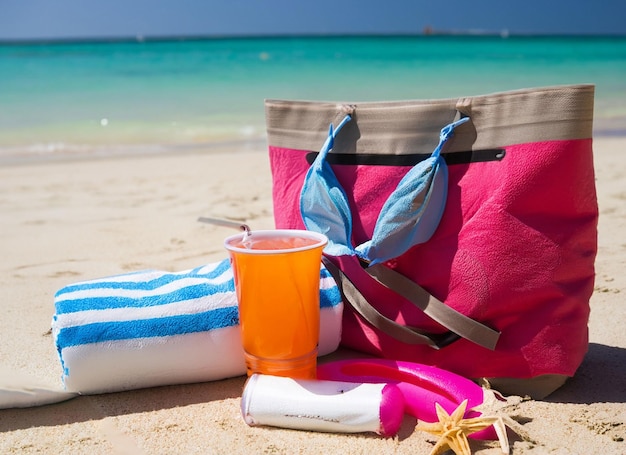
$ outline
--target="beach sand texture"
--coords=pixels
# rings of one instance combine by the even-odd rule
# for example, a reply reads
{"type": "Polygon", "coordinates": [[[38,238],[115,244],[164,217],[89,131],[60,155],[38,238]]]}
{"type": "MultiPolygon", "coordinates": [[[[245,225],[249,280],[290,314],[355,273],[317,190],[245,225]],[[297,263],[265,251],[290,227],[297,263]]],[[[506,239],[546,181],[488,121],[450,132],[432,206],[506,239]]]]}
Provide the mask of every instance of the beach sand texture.
{"type": "MultiPolygon", "coordinates": [[[[226,258],[221,240],[233,231],[196,222],[197,217],[203,215],[246,219],[253,228],[272,228],[271,179],[266,150],[237,151],[232,145],[207,152],[13,164],[0,167],[0,229],[2,317],[0,321],[0,372],[3,383],[36,383],[60,388],[61,368],[50,331],[54,292],[72,282],[149,268],[178,271],[226,258]]],[[[354,435],[328,434],[246,426],[240,414],[239,405],[244,376],[215,382],[164,387],[75,398],[67,402],[35,408],[0,410],[0,453],[127,454],[294,454],[427,454],[433,448],[433,438],[414,429],[416,420],[407,416],[397,437],[386,440],[372,434],[354,435]]],[[[544,401],[522,400],[510,410],[533,441],[511,437],[513,454],[626,454],[626,306],[623,301],[626,290],[626,174],[626,138],[601,137],[594,140],[597,185],[600,208],[599,243],[596,286],[591,303],[589,352],[575,378],[544,401]]],[[[478,454],[500,454],[496,442],[471,441],[472,450],[478,454]]]]}

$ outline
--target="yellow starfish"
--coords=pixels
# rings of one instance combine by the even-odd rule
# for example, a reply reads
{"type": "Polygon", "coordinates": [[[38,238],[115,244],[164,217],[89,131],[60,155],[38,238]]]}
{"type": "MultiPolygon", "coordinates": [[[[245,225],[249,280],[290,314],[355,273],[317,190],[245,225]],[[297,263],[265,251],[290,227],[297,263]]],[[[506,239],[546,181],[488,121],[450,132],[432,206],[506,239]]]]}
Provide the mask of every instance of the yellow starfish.
{"type": "Polygon", "coordinates": [[[439,421],[434,423],[418,422],[416,429],[427,432],[431,434],[439,437],[439,439],[433,448],[430,455],[438,455],[450,449],[457,455],[471,455],[471,452],[468,441],[467,436],[482,430],[492,425],[494,426],[503,454],[509,454],[510,449],[505,427],[504,420],[500,417],[481,417],[465,419],[463,417],[465,413],[468,401],[464,400],[454,412],[450,415],[437,403],[435,403],[436,411],[439,421]]]}

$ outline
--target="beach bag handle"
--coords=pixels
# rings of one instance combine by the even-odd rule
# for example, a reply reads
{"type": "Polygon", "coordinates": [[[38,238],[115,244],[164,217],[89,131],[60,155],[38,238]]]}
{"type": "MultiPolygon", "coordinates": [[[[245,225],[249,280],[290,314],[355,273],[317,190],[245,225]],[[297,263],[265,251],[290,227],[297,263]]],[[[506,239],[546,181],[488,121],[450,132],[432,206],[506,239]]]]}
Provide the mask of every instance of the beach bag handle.
{"type": "Polygon", "coordinates": [[[344,302],[349,304],[359,315],[371,325],[397,340],[409,345],[425,344],[435,349],[440,349],[460,339],[464,338],[488,349],[494,350],[500,335],[500,333],[472,319],[453,309],[434,297],[423,288],[403,275],[381,264],[371,266],[365,270],[371,278],[411,303],[418,309],[435,321],[448,329],[448,332],[438,334],[426,332],[410,326],[401,324],[385,316],[374,307],[369,302],[347,275],[327,257],[323,257],[322,261],[335,280],[342,295],[344,302]]]}
{"type": "Polygon", "coordinates": [[[335,136],[347,122],[351,120],[350,113],[346,115],[335,129],[331,123],[327,139],[307,174],[300,198],[300,209],[305,226],[309,229],[326,234],[330,238],[323,262],[337,283],[345,302],[352,306],[359,315],[371,325],[397,340],[407,344],[425,344],[435,349],[443,348],[461,337],[491,350],[495,349],[500,333],[460,313],[434,297],[416,283],[386,266],[384,262],[399,256],[415,245],[427,241],[436,230],[444,210],[447,193],[447,167],[440,151],[457,126],[468,121],[468,117],[462,118],[444,127],[441,131],[439,144],[429,158],[415,165],[400,182],[383,207],[380,214],[371,240],[354,248],[351,244],[351,214],[346,195],[326,160],[326,156],[332,148],[335,136]],[[372,305],[345,272],[328,258],[350,256],[357,258],[369,277],[398,296],[405,299],[432,319],[450,331],[441,334],[427,333],[416,328],[401,324],[385,316],[372,305]]]}

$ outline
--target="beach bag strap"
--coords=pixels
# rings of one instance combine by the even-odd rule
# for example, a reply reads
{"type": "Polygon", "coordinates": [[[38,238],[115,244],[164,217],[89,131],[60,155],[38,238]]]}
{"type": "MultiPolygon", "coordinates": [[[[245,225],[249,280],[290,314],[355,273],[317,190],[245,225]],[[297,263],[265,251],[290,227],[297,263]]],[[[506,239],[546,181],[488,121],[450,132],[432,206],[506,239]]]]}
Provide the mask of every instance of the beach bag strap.
{"type": "Polygon", "coordinates": [[[323,263],[336,282],[345,303],[350,305],[360,316],[372,326],[401,342],[411,345],[427,345],[435,349],[440,349],[459,339],[459,336],[450,331],[443,334],[430,334],[413,327],[400,324],[383,315],[369,303],[367,299],[345,273],[330,260],[326,257],[323,257],[323,263]]]}
{"type": "Polygon", "coordinates": [[[410,280],[399,273],[381,264],[375,265],[365,269],[370,277],[408,301],[438,323],[449,330],[445,333],[429,333],[406,325],[400,324],[385,316],[369,303],[367,299],[347,275],[328,258],[324,257],[322,261],[337,283],[345,303],[349,304],[361,317],[374,327],[401,342],[412,345],[425,344],[435,349],[440,349],[456,341],[462,337],[479,345],[491,350],[495,349],[500,333],[458,312],[437,299],[416,283],[410,280]]]}
{"type": "Polygon", "coordinates": [[[458,336],[454,339],[464,338],[488,349],[494,350],[500,335],[499,332],[477,321],[472,319],[457,311],[437,299],[416,283],[394,270],[382,264],[377,264],[366,269],[366,272],[380,283],[392,290],[410,302],[434,320],[458,336]]]}

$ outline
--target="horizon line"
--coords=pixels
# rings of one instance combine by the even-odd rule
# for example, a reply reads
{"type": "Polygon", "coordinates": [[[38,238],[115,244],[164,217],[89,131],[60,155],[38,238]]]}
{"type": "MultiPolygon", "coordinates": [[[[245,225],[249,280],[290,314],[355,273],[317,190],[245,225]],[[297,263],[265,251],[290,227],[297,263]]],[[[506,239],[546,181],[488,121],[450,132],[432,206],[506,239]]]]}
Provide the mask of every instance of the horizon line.
{"type": "Polygon", "coordinates": [[[379,38],[422,37],[426,38],[437,37],[501,37],[502,39],[515,38],[625,38],[626,33],[536,33],[512,32],[506,29],[498,31],[468,30],[440,30],[432,29],[421,32],[410,33],[406,32],[390,33],[275,33],[231,34],[197,34],[181,35],[177,34],[149,35],[138,34],[134,35],[106,36],[80,37],[47,37],[19,38],[0,38],[0,44],[42,44],[130,42],[198,41],[237,39],[247,39],[310,38],[364,38],[368,37],[379,38]]]}

